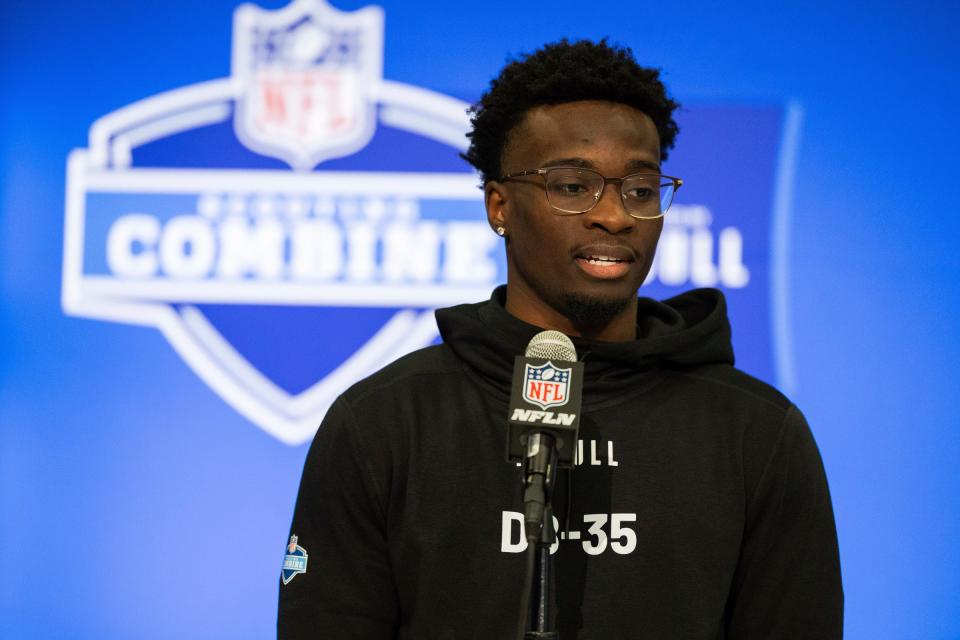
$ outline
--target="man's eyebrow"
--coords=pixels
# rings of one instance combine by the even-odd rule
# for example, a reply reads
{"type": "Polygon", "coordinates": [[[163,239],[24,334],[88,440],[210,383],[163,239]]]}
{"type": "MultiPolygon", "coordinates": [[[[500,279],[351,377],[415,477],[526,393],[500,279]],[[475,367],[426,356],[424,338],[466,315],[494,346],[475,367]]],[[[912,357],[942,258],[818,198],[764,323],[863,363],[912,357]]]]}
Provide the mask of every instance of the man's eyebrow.
{"type": "Polygon", "coordinates": [[[571,157],[569,158],[560,158],[547,161],[543,165],[544,167],[563,166],[568,166],[588,168],[594,168],[594,164],[590,161],[583,158],[575,157],[571,157]]]}
{"type": "MultiPolygon", "coordinates": [[[[577,157],[551,159],[542,165],[543,167],[568,166],[595,169],[595,164],[588,159],[577,157]]],[[[658,163],[652,161],[639,159],[634,159],[627,162],[625,166],[629,172],[648,170],[656,173],[660,173],[660,167],[658,163]]]]}
{"type": "Polygon", "coordinates": [[[646,160],[635,159],[628,162],[626,165],[629,170],[650,170],[656,173],[659,173],[661,169],[658,163],[646,160]]]}

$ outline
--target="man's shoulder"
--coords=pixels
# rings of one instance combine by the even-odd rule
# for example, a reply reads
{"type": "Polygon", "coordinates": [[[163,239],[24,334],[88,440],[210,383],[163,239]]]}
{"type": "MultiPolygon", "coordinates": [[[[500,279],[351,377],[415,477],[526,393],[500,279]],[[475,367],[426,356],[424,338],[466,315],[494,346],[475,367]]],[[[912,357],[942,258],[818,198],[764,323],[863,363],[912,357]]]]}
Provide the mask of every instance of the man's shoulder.
{"type": "Polygon", "coordinates": [[[681,373],[686,383],[696,387],[695,397],[706,409],[711,429],[724,429],[738,439],[745,460],[750,460],[761,467],[750,467],[754,483],[762,465],[785,443],[804,441],[812,442],[812,433],[802,413],[788,397],[771,385],[729,364],[718,364],[695,368],[681,373]]]}
{"type": "Polygon", "coordinates": [[[791,410],[793,403],[780,391],[773,386],[729,364],[712,364],[683,371],[681,376],[690,381],[705,386],[709,391],[710,396],[722,401],[732,402],[744,406],[752,406],[759,410],[765,409],[782,416],[791,410]]]}
{"type": "Polygon", "coordinates": [[[462,372],[462,363],[449,347],[444,344],[438,344],[416,350],[388,364],[369,376],[357,382],[344,392],[343,398],[351,403],[362,402],[372,395],[396,394],[434,385],[440,380],[445,380],[462,372]]]}

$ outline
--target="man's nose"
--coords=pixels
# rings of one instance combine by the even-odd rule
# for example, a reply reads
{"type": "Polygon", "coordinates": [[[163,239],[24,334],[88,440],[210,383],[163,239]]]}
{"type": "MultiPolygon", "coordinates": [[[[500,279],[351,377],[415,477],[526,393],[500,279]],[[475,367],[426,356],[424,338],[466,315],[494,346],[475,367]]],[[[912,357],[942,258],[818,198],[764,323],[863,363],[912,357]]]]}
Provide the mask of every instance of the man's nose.
{"type": "Polygon", "coordinates": [[[612,234],[626,233],[632,230],[636,224],[636,219],[629,215],[625,209],[621,195],[620,184],[608,181],[604,186],[599,200],[591,210],[583,214],[584,218],[584,224],[589,227],[596,227],[601,228],[612,234]]]}

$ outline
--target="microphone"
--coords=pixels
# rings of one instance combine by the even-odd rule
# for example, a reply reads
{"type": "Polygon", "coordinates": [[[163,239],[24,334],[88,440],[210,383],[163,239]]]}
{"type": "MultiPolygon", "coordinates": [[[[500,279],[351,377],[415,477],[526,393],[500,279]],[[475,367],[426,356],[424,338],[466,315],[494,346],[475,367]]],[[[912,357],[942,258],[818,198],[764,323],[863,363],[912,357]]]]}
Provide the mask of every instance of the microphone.
{"type": "Polygon", "coordinates": [[[516,357],[508,416],[509,423],[507,449],[507,460],[513,462],[522,462],[524,467],[523,499],[526,534],[529,542],[534,543],[540,538],[545,509],[549,501],[558,467],[573,467],[578,435],[583,378],[583,363],[578,362],[575,347],[567,336],[557,331],[543,331],[533,337],[526,348],[525,355],[516,357]]]}

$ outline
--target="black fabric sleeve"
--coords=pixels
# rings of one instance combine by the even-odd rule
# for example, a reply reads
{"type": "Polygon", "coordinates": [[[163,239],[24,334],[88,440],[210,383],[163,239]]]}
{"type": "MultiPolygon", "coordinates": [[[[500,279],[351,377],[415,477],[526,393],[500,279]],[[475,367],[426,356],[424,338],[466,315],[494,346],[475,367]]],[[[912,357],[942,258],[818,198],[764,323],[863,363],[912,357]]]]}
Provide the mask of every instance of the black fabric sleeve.
{"type": "Polygon", "coordinates": [[[315,437],[306,459],[290,533],[297,536],[297,542],[307,553],[307,571],[279,585],[278,636],[280,640],[322,639],[327,640],[382,640],[396,638],[398,608],[385,537],[386,494],[383,486],[389,473],[364,446],[362,433],[346,401],[340,397],[329,410],[315,437]]]}
{"type": "Polygon", "coordinates": [[[843,597],[835,522],[827,483],[820,455],[807,423],[799,410],[791,406],[787,413],[776,444],[752,495],[748,495],[746,523],[740,558],[729,601],[727,639],[732,640],[758,639],[769,640],[833,640],[843,638],[843,597]]]}

